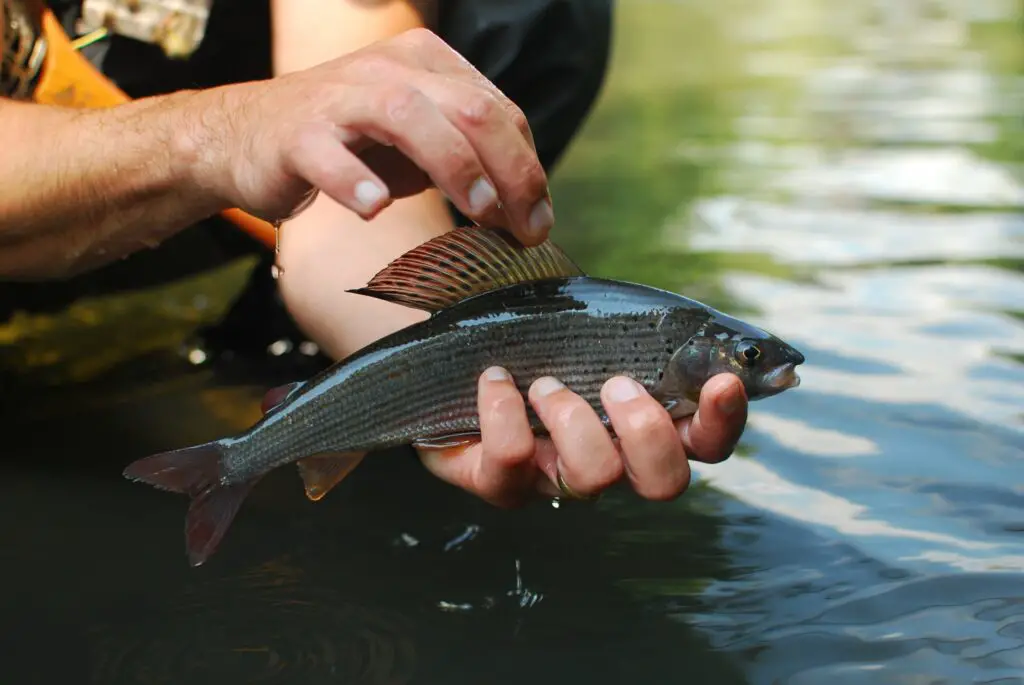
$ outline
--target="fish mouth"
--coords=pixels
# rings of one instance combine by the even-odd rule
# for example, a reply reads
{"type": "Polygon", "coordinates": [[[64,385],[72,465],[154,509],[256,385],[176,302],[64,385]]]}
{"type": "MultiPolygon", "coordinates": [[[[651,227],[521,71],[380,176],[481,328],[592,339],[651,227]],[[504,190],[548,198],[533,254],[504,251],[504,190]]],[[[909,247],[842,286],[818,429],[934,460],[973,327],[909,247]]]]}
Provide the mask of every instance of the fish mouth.
{"type": "Polygon", "coordinates": [[[796,370],[797,363],[789,363],[777,369],[768,380],[768,385],[776,392],[780,392],[797,387],[801,384],[801,379],[796,370]]]}

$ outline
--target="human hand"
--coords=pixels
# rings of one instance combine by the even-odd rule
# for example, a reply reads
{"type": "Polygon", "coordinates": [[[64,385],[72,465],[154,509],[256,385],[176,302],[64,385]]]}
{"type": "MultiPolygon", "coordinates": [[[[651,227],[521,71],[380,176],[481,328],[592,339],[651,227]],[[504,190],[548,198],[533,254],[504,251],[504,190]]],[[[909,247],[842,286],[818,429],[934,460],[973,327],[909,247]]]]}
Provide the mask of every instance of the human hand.
{"type": "Polygon", "coordinates": [[[369,220],[394,201],[436,185],[468,217],[480,224],[508,228],[527,246],[541,243],[554,222],[546,175],[537,157],[526,115],[476,69],[427,29],[413,29],[320,65],[261,82],[229,86],[197,94],[202,109],[187,135],[195,138],[196,159],[193,172],[200,187],[213,188],[224,203],[273,220],[290,216],[313,188],[369,220]]]}
{"type": "Polygon", "coordinates": [[[530,430],[523,397],[504,370],[489,369],[479,378],[478,399],[482,441],[464,447],[419,449],[422,462],[433,474],[498,506],[515,507],[536,496],[589,498],[597,495],[626,475],[637,493],[649,500],[670,500],[684,493],[690,482],[689,459],[713,464],[725,460],[732,452],[746,425],[748,403],[741,381],[730,373],[711,378],[702,389],[696,415],[673,422],[667,411],[636,382],[620,376],[606,382],[600,395],[617,436],[614,440],[586,401],[552,379],[539,379],[530,386],[529,402],[548,430],[551,438],[536,438],[530,430]],[[559,475],[568,490],[559,490],[559,475]]]}

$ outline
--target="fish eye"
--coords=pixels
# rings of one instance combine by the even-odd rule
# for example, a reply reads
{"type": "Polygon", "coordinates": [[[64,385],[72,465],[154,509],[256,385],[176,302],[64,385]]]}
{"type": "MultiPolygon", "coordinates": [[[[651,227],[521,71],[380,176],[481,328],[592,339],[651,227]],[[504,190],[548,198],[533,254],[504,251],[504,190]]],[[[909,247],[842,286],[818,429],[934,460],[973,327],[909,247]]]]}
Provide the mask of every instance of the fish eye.
{"type": "Polygon", "coordinates": [[[750,342],[745,342],[738,343],[736,350],[737,359],[745,366],[751,366],[761,357],[761,351],[758,346],[750,342]]]}

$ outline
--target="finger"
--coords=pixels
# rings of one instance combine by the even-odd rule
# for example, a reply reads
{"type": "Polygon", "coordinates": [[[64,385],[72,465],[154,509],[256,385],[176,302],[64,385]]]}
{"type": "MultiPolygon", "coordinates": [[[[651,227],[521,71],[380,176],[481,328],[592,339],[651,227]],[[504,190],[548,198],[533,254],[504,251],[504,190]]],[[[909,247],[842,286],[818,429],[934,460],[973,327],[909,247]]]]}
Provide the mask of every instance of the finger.
{"type": "Polygon", "coordinates": [[[438,105],[440,109],[466,137],[475,150],[493,186],[488,192],[495,190],[503,205],[504,214],[497,214],[497,205],[488,202],[489,214],[472,217],[479,222],[500,226],[506,215],[511,224],[507,226],[523,244],[534,245],[544,241],[555,221],[549,192],[547,175],[537,155],[497,97],[490,91],[451,77],[435,76],[422,78],[418,87],[438,105]]]}
{"type": "Polygon", "coordinates": [[[557,486],[558,470],[558,455],[556,445],[548,438],[535,438],[534,461],[536,468],[542,475],[537,475],[534,480],[537,493],[545,497],[563,497],[564,495],[557,486]]]}
{"type": "Polygon", "coordinates": [[[433,100],[417,88],[404,84],[394,84],[386,87],[353,87],[350,96],[338,104],[332,115],[337,123],[385,145],[393,145],[427,174],[438,188],[467,216],[475,220],[484,218],[497,207],[497,193],[470,141],[442,112],[433,100]]]}
{"type": "Polygon", "coordinates": [[[371,219],[391,203],[390,193],[384,182],[372,171],[348,148],[332,126],[309,124],[299,129],[290,143],[285,146],[284,155],[291,172],[304,179],[314,187],[318,188],[339,203],[366,219],[371,219]]]}
{"type": "Polygon", "coordinates": [[[718,463],[731,455],[743,432],[747,418],[748,402],[742,382],[734,374],[721,374],[709,380],[703,388],[699,399],[697,412],[691,417],[681,420],[677,428],[689,458],[708,463],[718,463]]]}
{"type": "Polygon", "coordinates": [[[594,495],[622,477],[623,464],[608,432],[598,416],[586,401],[566,388],[560,381],[551,377],[542,377],[532,384],[529,391],[529,399],[536,413],[548,430],[557,452],[557,470],[570,488],[582,496],[594,495]]]}
{"type": "Polygon", "coordinates": [[[475,493],[474,484],[479,467],[482,451],[481,442],[472,443],[443,448],[437,447],[416,447],[416,451],[423,465],[434,475],[443,481],[462,489],[475,493]]]}
{"type": "Polygon", "coordinates": [[[372,145],[357,155],[360,159],[387,184],[390,193],[393,198],[399,199],[421,193],[434,185],[430,177],[411,160],[396,148],[380,145],[372,145]]]}
{"type": "Polygon", "coordinates": [[[682,443],[670,416],[661,404],[651,397],[641,385],[630,377],[613,377],[603,385],[601,393],[602,401],[617,435],[628,475],[636,492],[649,500],[670,500],[683,493],[690,483],[690,469],[682,443]]]}
{"type": "Polygon", "coordinates": [[[347,76],[365,84],[379,83],[382,73],[390,73],[398,80],[413,82],[425,70],[441,75],[450,76],[488,91],[494,96],[533,150],[537,149],[527,118],[521,109],[467,59],[437,35],[427,28],[414,28],[386,40],[365,47],[332,63],[321,65],[320,69],[331,70],[341,67],[345,69],[347,76]]]}
{"type": "Polygon", "coordinates": [[[491,367],[481,375],[478,385],[478,411],[482,436],[482,452],[474,488],[482,498],[499,505],[512,505],[521,501],[531,489],[533,477],[534,438],[527,415],[525,402],[509,373],[501,367],[491,367]]]}
{"type": "Polygon", "coordinates": [[[401,37],[402,41],[414,43],[414,47],[420,48],[424,57],[417,64],[437,73],[459,77],[489,92],[505,112],[506,116],[520,132],[531,148],[536,151],[535,141],[527,118],[520,108],[510,99],[489,79],[461,54],[435,34],[429,31],[410,31],[401,37]]]}

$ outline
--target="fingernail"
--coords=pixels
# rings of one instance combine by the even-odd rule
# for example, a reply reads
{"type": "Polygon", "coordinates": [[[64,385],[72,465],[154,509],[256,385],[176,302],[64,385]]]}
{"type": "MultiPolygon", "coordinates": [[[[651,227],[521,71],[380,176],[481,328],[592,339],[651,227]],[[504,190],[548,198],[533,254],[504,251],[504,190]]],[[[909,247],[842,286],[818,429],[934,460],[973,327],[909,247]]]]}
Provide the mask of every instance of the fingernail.
{"type": "Polygon", "coordinates": [[[719,401],[719,407],[723,413],[729,416],[733,416],[741,410],[743,403],[743,397],[741,392],[737,389],[733,388],[726,391],[725,395],[719,401]]]}
{"type": "Polygon", "coordinates": [[[566,388],[561,382],[552,377],[543,377],[533,382],[533,390],[536,395],[542,397],[547,396],[566,388]]]}
{"type": "Polygon", "coordinates": [[[531,233],[538,236],[545,233],[550,230],[554,222],[553,210],[550,201],[545,197],[533,207],[529,219],[529,229],[531,233]]]}
{"type": "Polygon", "coordinates": [[[356,202],[366,211],[371,211],[380,201],[385,195],[385,190],[379,186],[376,182],[368,180],[364,180],[357,183],[354,189],[354,194],[356,202]]]}
{"type": "Polygon", "coordinates": [[[497,192],[491,183],[485,177],[480,177],[471,185],[468,197],[471,211],[477,214],[481,214],[497,201],[497,192]]]}
{"type": "Polygon", "coordinates": [[[608,381],[606,386],[609,399],[614,402],[623,403],[637,398],[641,396],[641,388],[637,382],[632,379],[623,377],[617,377],[608,381]]]}
{"type": "Polygon", "coordinates": [[[494,366],[485,370],[483,375],[487,380],[496,382],[501,381],[507,381],[511,379],[510,375],[503,367],[494,366]]]}

